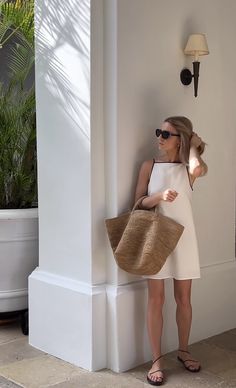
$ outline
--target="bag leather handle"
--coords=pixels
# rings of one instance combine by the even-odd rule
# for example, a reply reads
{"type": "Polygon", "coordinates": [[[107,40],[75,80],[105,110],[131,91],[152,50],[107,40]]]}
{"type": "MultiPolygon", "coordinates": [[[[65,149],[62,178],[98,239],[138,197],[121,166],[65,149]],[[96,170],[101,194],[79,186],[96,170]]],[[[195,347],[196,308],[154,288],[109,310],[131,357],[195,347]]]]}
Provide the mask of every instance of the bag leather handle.
{"type": "MultiPolygon", "coordinates": [[[[148,197],[147,195],[140,197],[136,202],[133,207],[131,211],[132,214],[137,208],[143,200],[144,199],[148,197]]],[[[158,206],[159,205],[155,206],[154,212],[157,213],[158,213],[158,206]]],[[[147,211],[152,209],[146,209],[147,211]]]]}
{"type": "Polygon", "coordinates": [[[140,205],[144,198],[147,198],[147,195],[140,197],[136,202],[133,207],[131,212],[134,212],[132,211],[136,210],[136,208],[140,205]]]}

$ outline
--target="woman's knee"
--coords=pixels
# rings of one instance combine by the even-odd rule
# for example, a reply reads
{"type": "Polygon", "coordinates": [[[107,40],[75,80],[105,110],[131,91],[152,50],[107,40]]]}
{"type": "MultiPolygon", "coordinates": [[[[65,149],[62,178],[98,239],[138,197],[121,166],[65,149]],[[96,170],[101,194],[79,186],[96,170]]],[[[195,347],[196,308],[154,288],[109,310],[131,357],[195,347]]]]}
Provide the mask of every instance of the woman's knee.
{"type": "Polygon", "coordinates": [[[165,300],[165,298],[164,293],[160,293],[158,294],[149,296],[148,299],[148,303],[149,307],[154,308],[152,309],[162,308],[164,304],[165,300]]]}
{"type": "Polygon", "coordinates": [[[174,294],[175,300],[178,306],[184,307],[188,307],[191,306],[191,287],[192,281],[190,280],[174,280],[174,294]]]}
{"type": "Polygon", "coordinates": [[[177,306],[179,306],[183,308],[191,307],[191,299],[189,295],[181,294],[175,294],[175,299],[177,306]]]}
{"type": "Polygon", "coordinates": [[[156,307],[162,307],[164,303],[165,300],[164,283],[160,281],[149,281],[148,286],[148,302],[149,306],[156,307]]]}

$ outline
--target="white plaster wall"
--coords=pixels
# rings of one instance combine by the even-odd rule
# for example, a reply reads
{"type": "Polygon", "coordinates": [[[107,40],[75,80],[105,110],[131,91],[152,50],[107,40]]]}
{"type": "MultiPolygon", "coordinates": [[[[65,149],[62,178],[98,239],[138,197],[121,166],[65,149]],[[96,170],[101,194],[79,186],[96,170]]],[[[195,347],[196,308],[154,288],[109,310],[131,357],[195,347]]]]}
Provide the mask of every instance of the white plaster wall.
{"type": "MultiPolygon", "coordinates": [[[[195,185],[193,201],[193,208],[199,244],[202,278],[194,282],[192,300],[194,312],[190,343],[236,326],[234,302],[236,275],[234,244],[235,184],[235,150],[236,143],[234,117],[236,52],[232,50],[236,29],[234,18],[236,7],[234,0],[210,0],[206,1],[180,0],[176,2],[172,0],[105,0],[104,5],[104,107],[106,171],[106,216],[114,216],[130,207],[133,202],[134,192],[139,168],[143,160],[155,157],[157,150],[154,131],[161,123],[164,118],[171,115],[185,115],[193,121],[195,131],[208,143],[204,157],[209,167],[208,175],[198,180],[195,185]],[[183,52],[189,33],[201,32],[206,34],[211,55],[201,58],[199,86],[199,94],[196,99],[193,94],[193,85],[186,87],[181,84],[179,77],[183,66],[192,69],[192,59],[184,56],[183,52]]],[[[123,371],[151,358],[145,333],[146,329],[143,317],[146,306],[146,290],[141,284],[138,291],[134,281],[139,279],[118,269],[108,248],[107,261],[108,305],[108,365],[112,370],[123,371]],[[138,300],[132,297],[135,293],[139,296],[138,300]],[[136,332],[143,333],[137,337],[136,332]]],[[[163,340],[163,353],[177,348],[177,332],[175,322],[175,306],[171,281],[166,281],[165,325],[163,340]]]]}
{"type": "Polygon", "coordinates": [[[195,2],[187,0],[174,1],[138,0],[118,0],[117,50],[118,54],[117,86],[118,160],[118,203],[121,210],[132,202],[138,169],[144,158],[151,158],[156,155],[156,141],[153,130],[159,126],[165,117],[176,114],[185,115],[192,119],[195,129],[208,144],[205,156],[209,169],[207,177],[199,180],[195,185],[193,205],[199,242],[201,261],[202,266],[234,260],[235,158],[235,132],[234,108],[235,104],[234,91],[236,85],[234,73],[236,66],[236,53],[233,49],[236,30],[234,18],[236,10],[236,3],[232,0],[221,1],[212,0],[195,2]],[[201,62],[198,98],[193,98],[193,84],[186,88],[180,83],[179,74],[182,68],[187,65],[191,68],[191,60],[184,56],[182,50],[189,34],[195,32],[205,32],[209,43],[210,56],[201,57],[201,62]]]}

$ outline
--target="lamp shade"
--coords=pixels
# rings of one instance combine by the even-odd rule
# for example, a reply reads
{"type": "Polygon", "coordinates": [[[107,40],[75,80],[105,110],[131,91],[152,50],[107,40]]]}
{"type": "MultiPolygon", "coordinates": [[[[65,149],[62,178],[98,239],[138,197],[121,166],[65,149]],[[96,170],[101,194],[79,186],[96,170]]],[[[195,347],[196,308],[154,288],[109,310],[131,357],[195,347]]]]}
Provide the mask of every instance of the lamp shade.
{"type": "Polygon", "coordinates": [[[208,55],[209,53],[209,51],[206,38],[204,34],[191,34],[188,39],[185,49],[184,48],[184,53],[187,55],[195,56],[195,58],[202,55],[208,55]]]}

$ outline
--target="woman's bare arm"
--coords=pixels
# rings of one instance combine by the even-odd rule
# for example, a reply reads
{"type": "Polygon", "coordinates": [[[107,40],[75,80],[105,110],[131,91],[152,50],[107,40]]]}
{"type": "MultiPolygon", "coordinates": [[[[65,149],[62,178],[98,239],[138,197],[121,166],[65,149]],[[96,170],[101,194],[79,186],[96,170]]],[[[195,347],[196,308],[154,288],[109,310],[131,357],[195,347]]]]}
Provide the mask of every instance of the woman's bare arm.
{"type": "MultiPolygon", "coordinates": [[[[135,202],[140,198],[143,196],[147,195],[148,185],[153,165],[153,161],[152,160],[148,160],[143,163],[140,169],[135,195],[135,202]]],[[[174,190],[168,189],[163,192],[158,192],[147,197],[142,200],[141,206],[146,209],[150,209],[158,205],[159,202],[163,200],[166,201],[170,202],[174,201],[174,200],[178,194],[174,190]]]]}
{"type": "Polygon", "coordinates": [[[143,162],[140,169],[137,182],[135,194],[135,202],[140,198],[146,195],[147,195],[149,181],[153,163],[152,159],[147,161],[143,162]]]}

